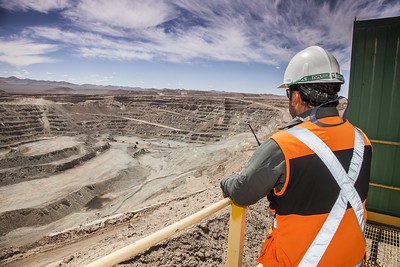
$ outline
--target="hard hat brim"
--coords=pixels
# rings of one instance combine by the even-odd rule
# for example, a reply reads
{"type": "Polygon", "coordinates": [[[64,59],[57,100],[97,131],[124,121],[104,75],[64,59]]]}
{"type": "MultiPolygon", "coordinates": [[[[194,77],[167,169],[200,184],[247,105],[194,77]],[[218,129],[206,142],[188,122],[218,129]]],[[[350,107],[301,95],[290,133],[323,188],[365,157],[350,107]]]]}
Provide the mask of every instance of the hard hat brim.
{"type": "Polygon", "coordinates": [[[287,84],[283,83],[276,88],[288,88],[287,84]]]}

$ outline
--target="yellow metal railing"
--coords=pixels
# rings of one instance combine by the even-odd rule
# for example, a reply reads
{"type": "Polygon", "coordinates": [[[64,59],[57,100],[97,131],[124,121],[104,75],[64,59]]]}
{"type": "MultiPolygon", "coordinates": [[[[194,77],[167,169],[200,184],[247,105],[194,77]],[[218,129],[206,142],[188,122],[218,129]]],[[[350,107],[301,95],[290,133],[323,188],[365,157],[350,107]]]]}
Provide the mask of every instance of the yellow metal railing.
{"type": "Polygon", "coordinates": [[[228,244],[227,258],[227,262],[226,266],[234,267],[238,266],[242,266],[242,259],[244,243],[247,207],[242,207],[232,203],[231,206],[231,210],[229,227],[228,244]]]}
{"type": "Polygon", "coordinates": [[[148,236],[99,259],[87,265],[91,267],[98,266],[112,266],[131,258],[141,252],[170,237],[175,234],[196,223],[231,204],[231,211],[229,227],[227,262],[226,266],[233,267],[241,266],[242,262],[245,228],[247,207],[242,207],[234,204],[230,198],[226,198],[208,207],[203,209],[196,213],[158,231],[148,236]]]}
{"type": "Polygon", "coordinates": [[[387,141],[383,140],[376,140],[370,139],[371,144],[372,143],[375,143],[386,144],[399,146],[400,144],[400,142],[387,141]]]}
{"type": "Polygon", "coordinates": [[[370,181],[369,185],[371,186],[383,188],[393,190],[400,191],[400,188],[398,187],[384,185],[380,184],[372,183],[370,181]]]}

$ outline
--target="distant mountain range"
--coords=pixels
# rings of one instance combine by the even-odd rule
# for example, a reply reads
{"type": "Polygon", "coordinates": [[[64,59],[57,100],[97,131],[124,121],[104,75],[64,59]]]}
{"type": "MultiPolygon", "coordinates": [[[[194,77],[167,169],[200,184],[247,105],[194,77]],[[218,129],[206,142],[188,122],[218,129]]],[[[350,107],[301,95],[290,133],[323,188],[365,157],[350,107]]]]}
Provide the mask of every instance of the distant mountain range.
{"type": "MultiPolygon", "coordinates": [[[[103,86],[88,84],[79,85],[63,81],[50,81],[26,79],[20,79],[14,76],[6,78],[4,77],[0,77],[0,93],[29,94],[110,94],[114,95],[135,93],[133,94],[172,95],[210,95],[222,97],[242,96],[259,96],[262,94],[240,93],[217,91],[185,90],[187,89],[170,89],[166,88],[162,89],[118,86],[103,86]]],[[[268,96],[266,95],[277,97],[277,96],[266,94],[262,95],[268,96]]]]}
{"type": "Polygon", "coordinates": [[[6,78],[4,77],[0,77],[0,89],[8,93],[54,93],[75,94],[79,93],[84,94],[103,94],[115,90],[132,90],[143,89],[138,87],[108,86],[103,86],[88,84],[79,85],[63,81],[50,81],[40,80],[24,79],[20,79],[14,76],[6,78]]]}

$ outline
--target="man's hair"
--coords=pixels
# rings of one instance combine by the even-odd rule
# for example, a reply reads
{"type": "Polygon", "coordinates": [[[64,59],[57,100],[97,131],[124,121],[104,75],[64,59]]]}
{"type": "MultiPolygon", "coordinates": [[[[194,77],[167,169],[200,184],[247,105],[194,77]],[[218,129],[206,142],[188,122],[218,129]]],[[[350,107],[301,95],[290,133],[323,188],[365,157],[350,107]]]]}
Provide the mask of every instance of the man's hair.
{"type": "MultiPolygon", "coordinates": [[[[306,84],[296,84],[289,87],[290,91],[300,91],[301,99],[308,104],[312,106],[317,106],[337,98],[337,94],[340,90],[341,84],[337,83],[310,83],[306,84]]],[[[335,107],[338,105],[338,101],[334,102],[325,106],[331,106],[335,107]]]]}

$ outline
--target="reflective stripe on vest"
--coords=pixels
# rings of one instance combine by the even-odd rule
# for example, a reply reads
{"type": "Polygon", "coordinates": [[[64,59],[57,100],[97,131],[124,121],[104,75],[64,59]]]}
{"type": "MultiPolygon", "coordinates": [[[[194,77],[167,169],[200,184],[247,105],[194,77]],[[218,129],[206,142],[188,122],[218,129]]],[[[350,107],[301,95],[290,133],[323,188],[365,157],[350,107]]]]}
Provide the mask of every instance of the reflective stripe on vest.
{"type": "Polygon", "coordinates": [[[348,173],[347,174],[339,161],[329,147],[317,136],[309,130],[302,127],[296,126],[286,131],[297,138],[312,150],[323,162],[329,170],[341,189],[340,193],[325,222],[298,266],[316,266],[321,259],[338,228],[341,221],[346,211],[349,201],[356,215],[362,232],[364,233],[365,226],[363,205],[361,199],[354,186],[360,172],[363,159],[364,149],[364,140],[360,131],[355,128],[355,140],[352,159],[350,165],[348,173]]]}

